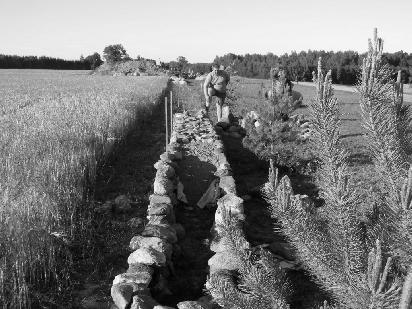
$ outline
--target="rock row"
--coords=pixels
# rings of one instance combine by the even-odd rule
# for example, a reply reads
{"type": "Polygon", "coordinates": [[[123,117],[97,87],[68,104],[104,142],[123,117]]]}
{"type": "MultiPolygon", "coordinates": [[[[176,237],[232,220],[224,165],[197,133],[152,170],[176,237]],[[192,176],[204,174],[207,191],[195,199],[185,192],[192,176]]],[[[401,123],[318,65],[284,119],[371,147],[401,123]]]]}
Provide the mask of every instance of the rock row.
{"type": "MultiPolygon", "coordinates": [[[[153,188],[153,193],[149,198],[150,204],[148,205],[147,216],[148,222],[142,232],[131,239],[129,247],[133,251],[129,256],[127,261],[129,266],[127,271],[115,277],[111,290],[111,295],[116,307],[120,309],[127,308],[154,308],[158,309],[171,307],[162,306],[151,296],[150,289],[167,290],[167,279],[174,271],[172,259],[172,253],[179,239],[184,237],[185,231],[182,225],[176,222],[174,208],[179,205],[179,199],[185,199],[177,172],[179,161],[183,158],[182,146],[193,142],[210,144],[209,149],[216,149],[216,162],[222,168],[218,172],[224,176],[227,169],[227,160],[218,154],[223,152],[223,146],[210,121],[201,114],[196,117],[185,114],[174,114],[174,128],[167,150],[160,156],[160,160],[155,163],[156,173],[153,188]]],[[[211,308],[211,305],[201,301],[187,301],[177,304],[178,308],[211,308]]],[[[233,190],[235,180],[222,181],[223,190],[233,190]]]]}
{"type": "MultiPolygon", "coordinates": [[[[210,285],[211,280],[223,280],[229,284],[235,285],[233,271],[238,268],[239,263],[221,227],[229,213],[235,224],[236,232],[244,249],[249,249],[250,245],[244,236],[243,225],[245,218],[243,199],[237,196],[236,186],[231,167],[226,157],[220,135],[225,135],[237,138],[244,134],[241,127],[222,123],[214,127],[209,119],[200,112],[196,117],[183,113],[174,114],[174,128],[166,150],[154,165],[157,171],[154,181],[153,190],[147,212],[147,223],[143,231],[131,239],[129,247],[133,251],[129,256],[127,261],[129,266],[127,271],[115,277],[111,290],[112,299],[118,309],[130,308],[134,309],[143,308],[167,309],[172,307],[162,306],[152,297],[150,289],[168,290],[167,278],[174,273],[172,254],[174,250],[179,250],[177,242],[185,236],[185,231],[182,225],[176,222],[175,215],[175,207],[181,207],[185,198],[182,185],[179,179],[178,172],[179,163],[185,154],[182,149],[188,149],[191,145],[202,143],[210,149],[208,161],[213,163],[216,168],[215,174],[219,182],[219,192],[217,202],[217,207],[214,217],[214,224],[211,231],[210,249],[215,253],[208,262],[210,276],[206,286],[210,285]]],[[[200,299],[184,301],[177,304],[178,309],[213,309],[217,305],[212,298],[201,297],[200,299]]],[[[220,300],[220,295],[214,295],[211,290],[212,297],[220,300]]]]}

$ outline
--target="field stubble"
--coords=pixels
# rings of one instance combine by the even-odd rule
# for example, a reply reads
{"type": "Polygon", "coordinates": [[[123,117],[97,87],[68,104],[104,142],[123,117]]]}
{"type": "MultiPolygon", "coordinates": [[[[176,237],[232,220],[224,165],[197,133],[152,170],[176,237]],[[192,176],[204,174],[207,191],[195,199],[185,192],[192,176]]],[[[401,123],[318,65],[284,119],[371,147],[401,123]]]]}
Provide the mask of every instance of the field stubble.
{"type": "Polygon", "coordinates": [[[48,307],[56,306],[55,295],[64,293],[70,283],[71,268],[73,264],[71,250],[88,247],[90,236],[90,216],[96,171],[115,147],[120,144],[130,129],[135,127],[136,123],[151,113],[167,83],[166,78],[150,77],[133,78],[90,76],[85,72],[76,72],[16,70],[2,70],[0,74],[0,153],[2,160],[0,172],[0,304],[4,307],[23,308],[38,303],[48,303],[48,307]]]}

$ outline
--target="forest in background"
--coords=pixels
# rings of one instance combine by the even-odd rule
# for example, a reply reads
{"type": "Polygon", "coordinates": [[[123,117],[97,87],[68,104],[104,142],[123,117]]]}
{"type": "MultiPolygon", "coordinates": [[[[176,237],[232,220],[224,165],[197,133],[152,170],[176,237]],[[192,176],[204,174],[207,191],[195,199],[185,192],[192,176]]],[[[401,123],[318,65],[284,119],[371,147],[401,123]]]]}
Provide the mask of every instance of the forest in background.
{"type": "MultiPolygon", "coordinates": [[[[221,56],[216,56],[213,62],[232,67],[231,70],[240,76],[251,78],[257,78],[268,79],[271,67],[280,66],[284,69],[291,80],[298,81],[312,81],[312,72],[316,71],[318,60],[321,56],[326,70],[332,70],[332,82],[338,84],[353,85],[357,82],[362,62],[367,53],[361,54],[354,51],[343,51],[335,52],[331,51],[327,52],[322,50],[318,51],[308,51],[294,52],[279,56],[269,53],[265,55],[255,54],[238,55],[231,53],[221,56]]],[[[412,83],[412,53],[408,53],[401,51],[393,53],[384,53],[382,57],[382,61],[390,66],[394,73],[400,70],[402,71],[402,83],[412,83]]]]}
{"type": "MultiPolygon", "coordinates": [[[[317,59],[322,58],[326,70],[331,70],[332,82],[336,84],[353,85],[357,83],[361,65],[367,53],[361,54],[354,51],[314,51],[306,51],[286,53],[280,56],[270,53],[265,55],[255,54],[238,55],[231,53],[221,56],[216,56],[213,62],[224,65],[230,68],[231,73],[244,77],[253,78],[268,79],[271,67],[282,66],[289,79],[296,81],[312,81],[312,72],[316,71],[317,59]]],[[[33,56],[0,55],[0,68],[9,69],[48,69],[71,70],[92,70],[100,66],[103,62],[99,54],[95,53],[86,57],[81,56],[79,60],[67,60],[43,56],[39,57],[33,56]]],[[[412,53],[400,51],[393,53],[384,53],[381,60],[390,66],[395,75],[399,69],[402,73],[401,79],[403,83],[412,83],[412,53]]],[[[162,64],[162,68],[182,72],[206,73],[210,71],[211,63],[190,63],[181,55],[177,60],[162,64]]],[[[120,57],[119,61],[132,60],[120,44],[106,47],[121,47],[125,57],[120,57]]],[[[107,51],[103,58],[107,60],[107,51]]]]}
{"type": "Polygon", "coordinates": [[[0,69],[45,69],[68,70],[89,70],[94,69],[99,66],[103,63],[98,53],[93,53],[95,54],[90,55],[85,58],[82,55],[79,60],[66,60],[58,58],[43,56],[38,57],[36,56],[28,56],[8,55],[0,54],[0,69]]]}

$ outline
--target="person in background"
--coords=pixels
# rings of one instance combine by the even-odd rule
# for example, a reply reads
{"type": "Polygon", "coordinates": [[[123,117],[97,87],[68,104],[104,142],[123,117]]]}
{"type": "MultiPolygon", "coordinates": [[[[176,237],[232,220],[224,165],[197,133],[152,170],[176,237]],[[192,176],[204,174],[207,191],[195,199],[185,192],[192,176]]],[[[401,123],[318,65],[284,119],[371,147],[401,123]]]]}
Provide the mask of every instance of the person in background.
{"type": "Polygon", "coordinates": [[[207,76],[204,82],[203,88],[206,101],[206,113],[208,114],[209,109],[211,101],[213,96],[216,96],[217,100],[216,104],[217,114],[217,119],[219,123],[222,118],[222,109],[229,107],[225,103],[226,94],[227,86],[230,80],[229,74],[225,71],[223,66],[218,67],[217,63],[212,65],[212,70],[207,76]]]}

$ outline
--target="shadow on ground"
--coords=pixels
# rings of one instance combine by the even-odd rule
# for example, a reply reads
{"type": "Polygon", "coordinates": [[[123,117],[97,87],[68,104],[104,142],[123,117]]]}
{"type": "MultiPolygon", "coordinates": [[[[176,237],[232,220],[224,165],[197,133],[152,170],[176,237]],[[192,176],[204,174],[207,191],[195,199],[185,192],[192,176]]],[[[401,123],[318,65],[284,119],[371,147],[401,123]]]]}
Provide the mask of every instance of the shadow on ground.
{"type": "Polygon", "coordinates": [[[153,166],[165,149],[165,129],[163,109],[163,105],[159,104],[154,110],[143,117],[139,117],[140,121],[133,126],[123,142],[115,147],[106,162],[98,167],[96,183],[94,185],[94,200],[98,203],[103,203],[108,200],[112,200],[120,195],[127,195],[132,202],[132,209],[125,213],[118,213],[112,212],[101,215],[94,216],[91,220],[90,232],[93,236],[88,247],[88,251],[73,257],[76,265],[76,272],[74,276],[76,283],[73,293],[73,301],[70,308],[78,308],[99,309],[110,308],[111,303],[110,288],[115,275],[125,272],[128,268],[127,259],[130,252],[128,248],[130,239],[139,233],[144,226],[149,199],[156,170],[153,166]],[[141,224],[137,227],[131,227],[129,220],[133,218],[140,220],[141,224]]]}
{"type": "MultiPolygon", "coordinates": [[[[267,203],[258,192],[257,188],[267,181],[268,171],[269,166],[268,162],[261,160],[252,152],[243,146],[241,140],[227,136],[223,136],[223,140],[227,157],[232,168],[239,196],[249,195],[250,199],[246,200],[244,204],[245,209],[246,221],[244,225],[244,230],[248,241],[254,246],[279,242],[286,242],[285,236],[279,232],[275,232],[274,228],[281,228],[271,217],[267,203]]],[[[324,301],[327,296],[321,291],[320,287],[316,285],[304,271],[298,271],[288,270],[287,275],[290,282],[291,289],[291,293],[288,301],[292,309],[300,309],[313,308],[324,301]]],[[[295,194],[306,194],[310,196],[316,196],[317,190],[306,175],[295,174],[287,174],[291,179],[295,194]]],[[[280,168],[281,177],[289,171],[284,168],[280,168]]]]}

